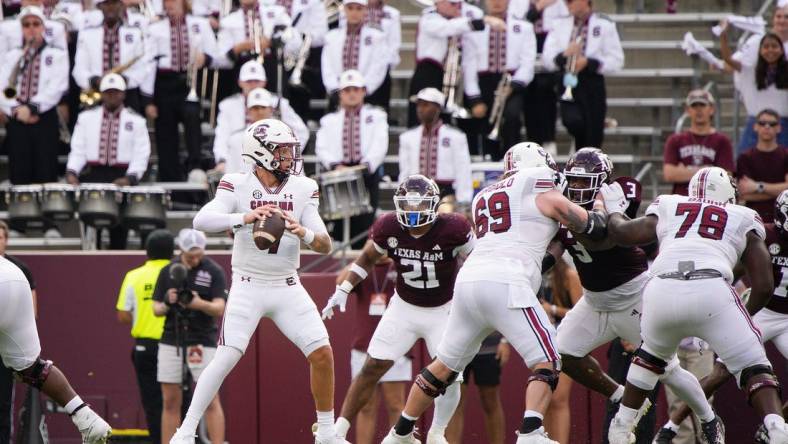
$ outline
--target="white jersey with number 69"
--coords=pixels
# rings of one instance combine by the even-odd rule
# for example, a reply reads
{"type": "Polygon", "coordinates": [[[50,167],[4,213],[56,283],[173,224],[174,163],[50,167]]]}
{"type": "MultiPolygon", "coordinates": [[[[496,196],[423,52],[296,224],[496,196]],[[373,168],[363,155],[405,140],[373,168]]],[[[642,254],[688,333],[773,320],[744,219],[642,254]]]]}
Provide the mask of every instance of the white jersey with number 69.
{"type": "Polygon", "coordinates": [[[659,253],[649,270],[652,276],[678,271],[679,261],[694,261],[695,269],[712,269],[720,272],[729,283],[733,278],[732,270],[746,247],[746,234],[753,230],[760,238],[765,239],[765,229],[762,221],[756,212],[749,208],[739,205],[722,203],[680,195],[661,195],[646,210],[646,214],[658,217],[657,232],[660,248],[659,253]]]}
{"type": "Polygon", "coordinates": [[[318,211],[319,195],[317,183],[310,178],[291,175],[275,189],[270,189],[261,183],[255,174],[250,172],[228,174],[224,175],[218,185],[215,197],[201,209],[195,218],[194,227],[206,231],[222,231],[232,229],[234,233],[232,260],[233,273],[264,279],[274,279],[293,276],[300,265],[300,239],[286,230],[279,241],[266,250],[259,250],[255,245],[252,234],[253,224],[243,224],[243,215],[257,207],[269,204],[274,204],[289,214],[302,225],[318,234],[327,232],[318,211]]]}
{"type": "Polygon", "coordinates": [[[461,269],[456,282],[489,281],[509,283],[532,288],[535,294],[541,282],[541,262],[550,241],[558,230],[558,222],[543,215],[536,205],[535,199],[538,194],[555,189],[556,172],[549,167],[523,169],[483,189],[475,196],[472,206],[475,232],[477,237],[476,245],[461,269]]]}

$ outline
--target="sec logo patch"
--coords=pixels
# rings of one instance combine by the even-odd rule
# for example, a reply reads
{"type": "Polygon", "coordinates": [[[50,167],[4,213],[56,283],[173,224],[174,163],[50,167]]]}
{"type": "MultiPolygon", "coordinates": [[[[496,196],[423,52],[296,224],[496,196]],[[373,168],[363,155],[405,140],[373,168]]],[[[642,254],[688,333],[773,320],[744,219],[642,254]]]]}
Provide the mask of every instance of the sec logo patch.
{"type": "Polygon", "coordinates": [[[779,254],[781,251],[780,245],[776,243],[772,243],[774,244],[770,244],[768,248],[771,255],[775,256],[779,254]]]}
{"type": "Polygon", "coordinates": [[[253,198],[256,199],[261,199],[262,197],[262,192],[259,190],[254,190],[253,193],[253,198]]]}
{"type": "Polygon", "coordinates": [[[398,240],[394,237],[390,237],[387,239],[387,243],[390,248],[396,248],[398,244],[398,240]]]}

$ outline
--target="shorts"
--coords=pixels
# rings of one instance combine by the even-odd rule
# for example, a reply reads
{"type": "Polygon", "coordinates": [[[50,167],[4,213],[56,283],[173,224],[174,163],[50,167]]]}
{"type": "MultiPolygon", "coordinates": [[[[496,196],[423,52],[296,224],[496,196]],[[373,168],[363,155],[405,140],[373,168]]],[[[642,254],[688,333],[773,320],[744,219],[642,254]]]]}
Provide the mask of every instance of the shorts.
{"type": "MultiPolygon", "coordinates": [[[[451,333],[444,336],[438,348],[438,358],[453,371],[462,372],[479,351],[483,340],[494,331],[500,332],[521,356],[529,367],[545,362],[560,363],[559,355],[554,345],[555,331],[541,305],[519,308],[508,308],[508,294],[520,291],[518,285],[489,281],[455,283],[453,303],[446,330],[451,333]]],[[[532,291],[525,288],[521,291],[532,291]]]]}
{"type": "MultiPolygon", "coordinates": [[[[382,377],[378,383],[387,382],[408,382],[412,380],[412,360],[406,356],[402,356],[396,360],[394,364],[382,377]]],[[[350,359],[351,371],[351,378],[355,378],[359,374],[368,355],[364,352],[355,349],[351,349],[350,359]]]]}
{"type": "Polygon", "coordinates": [[[5,367],[18,371],[25,370],[34,364],[40,355],[41,350],[33,307],[32,294],[28,282],[20,280],[10,280],[0,283],[0,356],[5,367]]]}
{"type": "Polygon", "coordinates": [[[640,320],[642,309],[642,302],[639,298],[632,306],[618,311],[596,311],[583,296],[563,319],[557,329],[557,347],[560,354],[576,357],[584,357],[599,346],[607,343],[616,338],[621,338],[633,344],[639,345],[641,341],[640,334],[640,320]]]}
{"type": "Polygon", "coordinates": [[[499,361],[494,353],[488,353],[475,356],[463,371],[464,383],[469,385],[471,377],[471,372],[473,375],[473,382],[478,386],[496,386],[500,385],[501,366],[499,361]]]}
{"type": "MultiPolygon", "coordinates": [[[[158,348],[157,361],[157,381],[161,383],[179,384],[183,383],[183,362],[184,358],[182,354],[184,351],[175,346],[160,343],[158,348]]],[[[188,368],[193,380],[196,382],[203,371],[215,356],[216,351],[216,347],[206,347],[199,345],[188,346],[186,351],[188,368]]]]}
{"type": "Polygon", "coordinates": [[[376,359],[395,361],[408,352],[419,338],[424,339],[429,354],[434,358],[439,343],[444,333],[451,306],[451,301],[439,307],[420,307],[404,301],[395,293],[391,300],[374,332],[369,344],[367,352],[370,356],[376,359]]]}
{"type": "Polygon", "coordinates": [[[746,311],[735,291],[724,279],[718,278],[683,281],[672,279],[652,278],[645,288],[643,298],[643,313],[641,322],[643,345],[644,350],[665,361],[671,361],[676,354],[677,347],[683,338],[695,336],[706,341],[725,363],[730,372],[738,378],[742,370],[753,365],[770,365],[761,342],[761,334],[746,311]]]}
{"type": "Polygon", "coordinates": [[[762,340],[764,343],[772,341],[784,358],[788,359],[788,314],[779,313],[766,308],[763,308],[753,316],[753,321],[762,333],[762,340]]]}
{"type": "Polygon", "coordinates": [[[281,332],[307,356],[320,347],[329,345],[328,333],[315,304],[296,276],[292,279],[279,279],[275,281],[267,281],[234,275],[222,324],[218,345],[230,346],[244,353],[262,317],[269,317],[281,332]]]}

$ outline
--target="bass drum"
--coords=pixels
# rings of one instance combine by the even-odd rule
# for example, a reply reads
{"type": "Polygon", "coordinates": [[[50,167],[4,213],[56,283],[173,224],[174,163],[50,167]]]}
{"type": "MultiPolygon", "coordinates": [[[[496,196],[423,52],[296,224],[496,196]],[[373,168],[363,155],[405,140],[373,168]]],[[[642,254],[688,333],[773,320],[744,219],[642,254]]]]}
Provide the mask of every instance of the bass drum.
{"type": "Polygon", "coordinates": [[[79,203],[78,207],[79,219],[87,225],[99,228],[109,227],[115,225],[119,220],[120,211],[121,195],[119,188],[115,185],[111,184],[94,184],[82,184],[79,188],[79,203]]]}

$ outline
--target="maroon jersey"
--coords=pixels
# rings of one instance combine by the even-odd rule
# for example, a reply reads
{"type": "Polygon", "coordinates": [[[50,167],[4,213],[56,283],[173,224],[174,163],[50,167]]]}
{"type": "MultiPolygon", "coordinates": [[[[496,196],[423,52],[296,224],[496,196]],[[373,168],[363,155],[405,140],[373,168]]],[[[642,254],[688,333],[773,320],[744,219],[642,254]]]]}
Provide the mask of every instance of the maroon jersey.
{"type": "Polygon", "coordinates": [[[387,304],[394,292],[396,280],[396,271],[394,262],[378,264],[371,270],[368,277],[355,287],[356,312],[355,335],[352,348],[358,350],[366,352],[371,338],[382,316],[382,310],[387,304]]]}
{"type": "MultiPolygon", "coordinates": [[[[637,247],[622,247],[616,246],[610,249],[601,251],[591,251],[586,249],[565,227],[561,227],[556,237],[569,252],[572,257],[583,287],[588,290],[597,292],[608,291],[633,279],[647,270],[647,258],[643,250],[637,247]]],[[[635,218],[641,202],[641,184],[635,179],[628,177],[619,177],[613,181],[620,184],[629,203],[626,213],[630,218],[635,218]]]]}
{"type": "Polygon", "coordinates": [[[766,236],[766,244],[771,255],[775,289],[772,297],[766,307],[773,311],[784,314],[788,314],[788,236],[779,232],[773,224],[765,224],[766,236]]]}
{"type": "MultiPolygon", "coordinates": [[[[698,135],[688,131],[671,135],[666,142],[664,152],[664,163],[674,165],[681,163],[686,166],[717,166],[729,171],[734,171],[733,149],[730,140],[726,135],[717,132],[706,135],[698,135]]],[[[688,183],[680,184],[676,183],[673,187],[673,194],[688,195],[688,183]]]]}
{"type": "MultiPolygon", "coordinates": [[[[737,177],[741,178],[746,176],[757,182],[774,183],[780,183],[785,181],[786,173],[788,173],[788,148],[780,147],[770,152],[759,151],[755,147],[740,154],[737,161],[737,177]]],[[[754,202],[747,202],[746,206],[758,212],[765,223],[769,223],[773,221],[774,217],[774,209],[775,199],[772,199],[754,202]]]]}
{"type": "Polygon", "coordinates": [[[464,217],[456,214],[439,214],[428,232],[419,238],[414,238],[407,229],[402,227],[397,220],[396,213],[391,212],[377,219],[370,231],[370,238],[381,252],[385,251],[395,262],[398,276],[396,286],[396,292],[405,302],[422,307],[434,307],[443,305],[452,298],[454,284],[459,265],[457,258],[458,251],[471,242],[473,237],[470,224],[464,217]]]}

